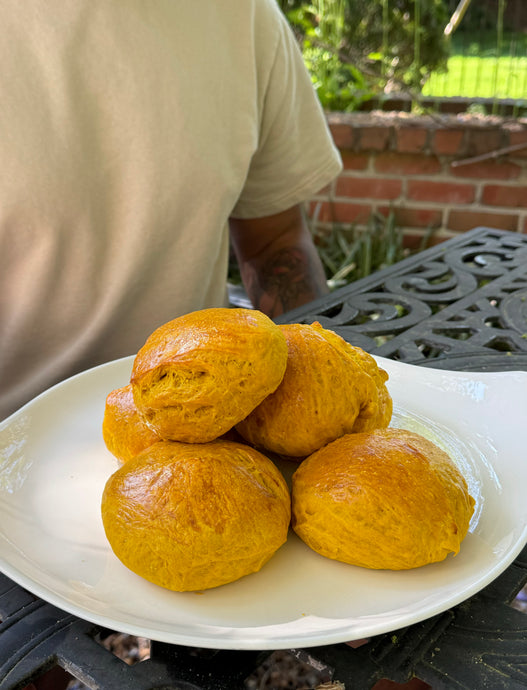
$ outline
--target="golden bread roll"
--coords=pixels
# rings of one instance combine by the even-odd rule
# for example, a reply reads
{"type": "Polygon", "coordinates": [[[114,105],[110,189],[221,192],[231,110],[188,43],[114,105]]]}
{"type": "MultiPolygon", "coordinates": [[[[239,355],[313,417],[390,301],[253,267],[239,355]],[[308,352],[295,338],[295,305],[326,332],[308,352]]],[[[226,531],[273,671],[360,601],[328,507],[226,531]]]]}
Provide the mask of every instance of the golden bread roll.
{"type": "Polygon", "coordinates": [[[188,444],[166,441],[158,442],[122,466],[108,479],[103,492],[101,510],[105,532],[114,553],[129,569],[149,581],[175,591],[203,590],[231,582],[260,569],[286,540],[290,521],[290,494],[284,478],[275,465],[264,455],[244,444],[218,440],[205,444],[188,444]]]}
{"type": "Polygon", "coordinates": [[[190,313],[165,324],[152,333],[137,354],[133,366],[131,381],[136,405],[148,423],[161,438],[189,442],[205,442],[218,438],[251,412],[281,382],[287,363],[287,345],[283,334],[277,325],[260,311],[245,309],[213,308],[190,313]]]}
{"type": "Polygon", "coordinates": [[[361,350],[352,346],[334,332],[323,328],[319,323],[309,324],[293,324],[280,326],[288,344],[288,361],[284,378],[275,392],[271,394],[236,427],[240,434],[251,444],[279,454],[294,457],[304,457],[339,437],[354,430],[358,419],[383,428],[389,424],[392,411],[391,399],[385,385],[386,373],[378,368],[374,359],[361,350]]]}
{"type": "Polygon", "coordinates": [[[465,479],[446,453],[432,442],[415,433],[397,428],[345,435],[306,459],[294,473],[292,481],[292,526],[296,533],[310,548],[326,557],[347,563],[374,569],[408,569],[443,560],[451,552],[456,554],[467,532],[474,507],[474,500],[469,494],[465,479]]]}
{"type": "Polygon", "coordinates": [[[386,385],[388,378],[387,372],[378,366],[374,358],[369,354],[360,348],[349,345],[350,356],[354,357],[359,366],[374,380],[377,391],[377,395],[368,406],[362,408],[357,418],[353,427],[353,432],[360,432],[386,428],[389,424],[391,420],[393,411],[393,402],[386,385]]]}
{"type": "Polygon", "coordinates": [[[103,439],[109,451],[122,462],[127,461],[160,439],[157,434],[148,427],[139,413],[133,399],[132,387],[129,383],[127,386],[117,389],[109,393],[106,399],[102,428],[103,439]]]}

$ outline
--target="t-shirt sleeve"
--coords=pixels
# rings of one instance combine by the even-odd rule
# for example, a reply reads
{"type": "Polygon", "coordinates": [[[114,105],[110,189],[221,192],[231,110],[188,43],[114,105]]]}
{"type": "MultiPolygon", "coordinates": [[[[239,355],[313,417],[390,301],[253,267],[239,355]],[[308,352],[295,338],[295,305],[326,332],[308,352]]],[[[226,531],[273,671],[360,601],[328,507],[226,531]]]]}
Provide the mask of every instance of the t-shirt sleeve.
{"type": "Polygon", "coordinates": [[[231,215],[238,218],[259,217],[279,212],[306,200],[332,181],[342,169],[341,158],[331,136],[325,115],[316,94],[299,48],[287,21],[273,1],[274,22],[273,49],[271,66],[262,89],[259,127],[257,148],[252,158],[244,187],[231,215]]]}

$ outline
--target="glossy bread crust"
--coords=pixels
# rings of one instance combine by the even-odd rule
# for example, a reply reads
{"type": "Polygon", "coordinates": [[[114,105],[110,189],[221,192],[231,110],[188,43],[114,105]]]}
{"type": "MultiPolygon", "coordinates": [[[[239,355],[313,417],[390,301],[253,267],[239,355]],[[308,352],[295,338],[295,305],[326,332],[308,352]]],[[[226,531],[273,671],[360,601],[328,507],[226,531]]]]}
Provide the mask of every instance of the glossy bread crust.
{"type": "Polygon", "coordinates": [[[387,374],[379,368],[372,357],[358,348],[352,346],[337,334],[316,323],[312,325],[302,324],[281,325],[288,347],[288,360],[285,374],[280,386],[237,426],[237,430],[249,443],[275,453],[293,457],[305,457],[340,436],[359,430],[389,426],[392,413],[392,401],[386,386],[387,374]]]}
{"type": "Polygon", "coordinates": [[[110,392],[106,399],[102,428],[103,439],[109,451],[123,464],[154,443],[160,440],[158,436],[146,423],[136,407],[133,397],[132,386],[128,385],[110,392]]]}
{"type": "Polygon", "coordinates": [[[218,438],[249,414],[264,398],[276,389],[283,377],[287,362],[287,346],[283,333],[267,316],[257,310],[217,308],[189,313],[165,324],[152,333],[135,357],[131,379],[135,403],[148,424],[161,438],[189,442],[206,442],[218,438]]]}
{"type": "Polygon", "coordinates": [[[108,480],[103,493],[101,509],[106,536],[116,556],[130,569],[150,582],[175,591],[203,590],[231,582],[260,569],[286,540],[290,521],[290,494],[283,476],[270,460],[257,451],[243,444],[219,440],[204,444],[187,444],[176,442],[159,442],[119,468],[108,480]]]}
{"type": "Polygon", "coordinates": [[[292,482],[293,528],[299,537],[315,551],[326,557],[351,564],[376,569],[410,569],[443,560],[450,553],[456,554],[467,533],[474,508],[474,500],[469,494],[465,479],[447,454],[432,442],[413,432],[392,428],[384,430],[346,435],[308,457],[294,473],[292,482]]]}

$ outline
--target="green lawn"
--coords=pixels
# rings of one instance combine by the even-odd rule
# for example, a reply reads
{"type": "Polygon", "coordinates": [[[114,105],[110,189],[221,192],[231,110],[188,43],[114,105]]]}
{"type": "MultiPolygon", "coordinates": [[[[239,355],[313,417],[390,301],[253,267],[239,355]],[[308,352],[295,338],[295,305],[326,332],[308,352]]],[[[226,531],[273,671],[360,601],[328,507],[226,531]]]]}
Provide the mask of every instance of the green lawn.
{"type": "Polygon", "coordinates": [[[433,74],[423,89],[423,95],[441,97],[459,97],[502,98],[518,100],[527,99],[527,57],[517,58],[504,57],[498,58],[485,57],[481,58],[473,57],[452,56],[448,62],[448,72],[444,74],[433,74]]]}
{"type": "Polygon", "coordinates": [[[462,37],[453,40],[451,56],[448,61],[448,70],[446,74],[432,74],[423,91],[423,95],[441,97],[460,97],[501,98],[520,100],[527,100],[527,39],[525,35],[505,37],[498,51],[495,35],[485,35],[478,41],[462,37]]]}

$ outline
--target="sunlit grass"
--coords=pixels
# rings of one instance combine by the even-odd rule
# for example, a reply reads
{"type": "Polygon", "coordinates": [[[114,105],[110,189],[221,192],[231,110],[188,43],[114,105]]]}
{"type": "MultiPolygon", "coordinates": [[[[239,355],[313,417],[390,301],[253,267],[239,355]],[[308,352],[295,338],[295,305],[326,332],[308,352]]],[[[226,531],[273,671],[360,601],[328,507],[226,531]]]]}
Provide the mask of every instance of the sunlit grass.
{"type": "Polygon", "coordinates": [[[444,74],[433,74],[423,88],[423,95],[441,97],[456,97],[504,98],[518,100],[527,99],[527,57],[476,57],[452,56],[448,61],[448,72],[444,74]]]}
{"type": "Polygon", "coordinates": [[[424,96],[451,97],[501,98],[517,100],[527,100],[527,35],[506,34],[498,46],[495,32],[487,31],[476,37],[462,34],[453,36],[451,55],[448,61],[447,72],[443,74],[432,74],[422,91],[424,96]]]}

